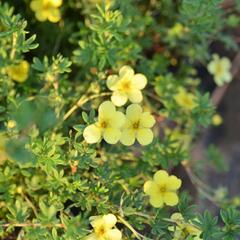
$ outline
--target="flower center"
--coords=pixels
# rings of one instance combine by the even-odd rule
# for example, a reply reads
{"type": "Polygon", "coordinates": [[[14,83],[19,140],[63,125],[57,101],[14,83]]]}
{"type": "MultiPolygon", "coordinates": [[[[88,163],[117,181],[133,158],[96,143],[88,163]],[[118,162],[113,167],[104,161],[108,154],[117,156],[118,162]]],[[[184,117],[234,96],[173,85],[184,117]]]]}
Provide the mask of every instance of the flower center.
{"type": "Polygon", "coordinates": [[[221,64],[217,64],[216,69],[216,75],[219,75],[217,76],[222,75],[223,69],[221,64]]]}
{"type": "Polygon", "coordinates": [[[185,104],[189,106],[192,105],[192,100],[190,98],[186,97],[183,99],[183,100],[185,104]]]}
{"type": "Polygon", "coordinates": [[[104,235],[106,231],[104,227],[103,225],[102,228],[101,226],[97,232],[97,235],[100,237],[104,235]]]}
{"type": "Polygon", "coordinates": [[[100,127],[103,128],[107,128],[107,124],[108,125],[106,121],[102,121],[101,123],[100,121],[100,127]]]}
{"type": "Polygon", "coordinates": [[[166,191],[166,186],[161,186],[159,189],[161,193],[165,193],[166,191]]]}
{"type": "Polygon", "coordinates": [[[139,127],[139,121],[134,123],[133,123],[132,127],[134,128],[132,129],[138,129],[139,127]]]}
{"type": "Polygon", "coordinates": [[[128,80],[124,80],[121,84],[121,85],[120,87],[122,91],[126,91],[125,92],[130,90],[131,88],[131,82],[128,80]]]}
{"type": "Polygon", "coordinates": [[[43,10],[47,10],[52,7],[52,5],[50,1],[44,1],[43,6],[43,10]]]}

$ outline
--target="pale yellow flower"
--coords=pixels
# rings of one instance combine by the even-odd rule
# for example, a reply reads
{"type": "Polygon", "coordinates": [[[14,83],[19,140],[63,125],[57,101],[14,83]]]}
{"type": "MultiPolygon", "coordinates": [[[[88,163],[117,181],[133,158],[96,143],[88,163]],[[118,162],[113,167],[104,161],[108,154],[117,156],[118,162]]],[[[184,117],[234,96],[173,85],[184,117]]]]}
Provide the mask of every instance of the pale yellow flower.
{"type": "Polygon", "coordinates": [[[143,111],[140,105],[136,104],[132,104],[127,108],[126,113],[126,119],[125,123],[123,127],[122,134],[120,140],[121,143],[127,146],[134,144],[136,138],[141,145],[147,145],[151,143],[153,139],[153,133],[151,129],[150,128],[155,124],[155,120],[153,116],[148,112],[143,112],[143,111]]]}
{"type": "Polygon", "coordinates": [[[21,83],[27,80],[29,72],[29,63],[25,60],[21,60],[19,64],[13,65],[6,68],[7,73],[9,77],[13,80],[18,82],[21,83]]]}
{"type": "Polygon", "coordinates": [[[195,100],[195,96],[191,93],[188,93],[185,88],[180,87],[178,90],[178,92],[174,97],[175,100],[177,104],[185,110],[190,110],[194,109],[197,105],[194,101],[195,100]]]}
{"type": "Polygon", "coordinates": [[[16,121],[12,120],[9,120],[7,123],[7,127],[10,129],[14,128],[16,125],[16,121]]]}
{"type": "Polygon", "coordinates": [[[110,75],[107,80],[107,86],[113,93],[111,99],[113,103],[117,106],[122,106],[129,100],[133,103],[139,103],[142,101],[143,97],[141,91],[146,85],[147,81],[146,77],[142,74],[136,73],[138,74],[134,74],[134,70],[131,67],[127,66],[123,66],[119,71],[119,75],[110,75]]]}
{"type": "Polygon", "coordinates": [[[108,215],[99,216],[95,216],[90,218],[90,221],[93,228],[93,233],[92,233],[85,238],[85,240],[120,240],[122,239],[122,235],[121,231],[114,227],[116,226],[117,220],[116,216],[112,214],[106,214],[108,215]]]}
{"type": "Polygon", "coordinates": [[[189,31],[189,29],[181,24],[182,23],[175,23],[175,25],[171,28],[168,30],[168,36],[171,37],[176,37],[181,38],[184,34],[185,33],[189,31]]]}
{"type": "Polygon", "coordinates": [[[218,114],[214,114],[212,118],[212,123],[214,126],[218,126],[222,124],[223,120],[221,116],[218,114]]]}
{"type": "Polygon", "coordinates": [[[167,172],[163,170],[158,170],[154,175],[153,180],[150,180],[144,183],[144,192],[148,195],[150,196],[150,203],[153,207],[158,208],[160,208],[165,204],[169,206],[174,206],[178,204],[179,200],[178,196],[176,192],[181,186],[181,182],[182,183],[180,179],[173,175],[169,176],[167,172]]]}
{"type": "Polygon", "coordinates": [[[210,73],[214,76],[214,80],[215,82],[218,86],[222,86],[225,83],[227,83],[231,81],[232,80],[232,76],[230,72],[231,64],[230,60],[229,59],[225,57],[221,58],[216,54],[213,54],[213,60],[209,63],[207,67],[209,72],[210,73]]]}
{"type": "Polygon", "coordinates": [[[191,236],[193,240],[201,240],[200,236],[201,232],[201,231],[190,222],[186,222],[183,217],[180,213],[175,213],[171,215],[171,220],[176,223],[176,226],[171,226],[167,229],[170,231],[174,232],[173,239],[171,240],[184,240],[187,238],[191,236]]]}
{"type": "Polygon", "coordinates": [[[98,120],[96,123],[92,124],[85,128],[83,135],[86,141],[87,142],[91,144],[94,143],[100,142],[102,138],[108,143],[110,144],[114,144],[118,142],[121,136],[121,129],[125,121],[125,117],[123,113],[118,111],[116,111],[116,109],[112,102],[108,101],[104,101],[99,107],[98,112],[98,120]]]}
{"type": "Polygon", "coordinates": [[[32,0],[30,4],[31,9],[35,12],[35,14],[36,18],[40,21],[44,21],[49,20],[49,21],[54,23],[58,22],[61,18],[61,14],[59,8],[62,4],[62,0],[32,0]]]}

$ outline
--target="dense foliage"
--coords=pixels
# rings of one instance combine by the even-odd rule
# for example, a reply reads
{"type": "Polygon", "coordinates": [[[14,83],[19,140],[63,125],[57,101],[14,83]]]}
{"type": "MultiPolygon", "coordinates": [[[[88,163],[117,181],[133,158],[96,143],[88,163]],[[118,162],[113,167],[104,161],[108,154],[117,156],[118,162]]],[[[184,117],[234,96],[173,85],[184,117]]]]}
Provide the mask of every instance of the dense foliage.
{"type": "Polygon", "coordinates": [[[231,35],[227,35],[225,28],[239,25],[240,4],[236,1],[235,13],[227,14],[221,7],[221,0],[151,0],[67,0],[5,0],[0,2],[0,197],[0,236],[5,239],[50,240],[95,239],[102,240],[141,239],[182,240],[213,239],[235,240],[240,234],[239,196],[231,199],[206,185],[201,177],[205,167],[213,166],[219,172],[227,169],[218,148],[210,144],[205,160],[197,161],[191,157],[191,151],[202,130],[212,124],[221,124],[222,120],[216,113],[209,94],[202,92],[199,86],[205,80],[199,72],[200,68],[210,75],[217,85],[221,86],[231,81],[231,63],[229,59],[216,53],[211,55],[209,48],[212,42],[219,41],[227,48],[238,49],[231,35]],[[208,210],[201,212],[196,204],[196,197],[183,178],[182,172],[187,174],[202,198],[206,198],[219,207],[219,216],[213,216],[208,210]]]}

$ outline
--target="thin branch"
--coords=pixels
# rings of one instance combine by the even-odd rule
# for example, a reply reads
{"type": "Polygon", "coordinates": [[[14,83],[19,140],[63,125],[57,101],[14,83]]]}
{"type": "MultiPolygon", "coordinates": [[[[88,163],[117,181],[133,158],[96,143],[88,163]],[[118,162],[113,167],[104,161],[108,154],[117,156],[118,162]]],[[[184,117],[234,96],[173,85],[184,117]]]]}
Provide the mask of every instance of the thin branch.
{"type": "Polygon", "coordinates": [[[51,227],[65,228],[65,225],[63,224],[48,224],[44,225],[40,223],[7,223],[3,224],[0,224],[0,226],[4,227],[5,228],[12,226],[15,227],[44,227],[53,228],[51,227]]]}
{"type": "Polygon", "coordinates": [[[132,232],[135,237],[139,240],[143,239],[144,240],[153,240],[151,239],[146,237],[141,234],[135,230],[129,222],[128,222],[122,217],[118,215],[117,217],[120,223],[121,222],[123,224],[132,232]]]}
{"type": "Polygon", "coordinates": [[[80,107],[84,104],[91,100],[101,97],[108,96],[112,94],[109,92],[103,92],[105,93],[96,94],[89,97],[86,97],[85,95],[79,98],[79,99],[76,103],[76,104],[72,106],[70,110],[64,115],[63,119],[64,121],[70,117],[73,112],[74,112],[80,107]]]}

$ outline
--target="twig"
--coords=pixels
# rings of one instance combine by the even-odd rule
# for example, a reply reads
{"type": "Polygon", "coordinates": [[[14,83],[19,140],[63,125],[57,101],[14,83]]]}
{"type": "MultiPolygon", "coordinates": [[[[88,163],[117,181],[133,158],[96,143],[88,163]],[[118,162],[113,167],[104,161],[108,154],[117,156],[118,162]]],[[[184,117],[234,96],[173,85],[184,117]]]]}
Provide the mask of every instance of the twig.
{"type": "Polygon", "coordinates": [[[216,199],[212,196],[212,194],[213,190],[210,188],[195,175],[193,173],[189,167],[185,164],[182,164],[182,165],[185,169],[191,181],[194,185],[198,186],[198,190],[209,200],[215,205],[218,207],[222,204],[216,199]]]}
{"type": "Polygon", "coordinates": [[[78,108],[80,107],[87,102],[96,98],[107,96],[108,96],[112,93],[108,92],[103,92],[105,93],[96,94],[89,97],[86,97],[85,95],[80,98],[75,105],[73,105],[69,111],[64,115],[63,119],[64,121],[68,118],[69,118],[72,113],[78,108]]]}
{"type": "Polygon", "coordinates": [[[14,32],[12,36],[12,48],[10,54],[10,59],[13,60],[14,60],[16,52],[17,37],[17,32],[14,32]]]}
{"type": "Polygon", "coordinates": [[[119,221],[120,222],[126,226],[133,234],[138,240],[144,239],[145,240],[153,240],[151,239],[146,237],[136,231],[129,222],[128,223],[125,219],[118,215],[117,217],[119,221]]]}
{"type": "Polygon", "coordinates": [[[25,199],[28,204],[32,209],[36,217],[37,215],[37,211],[34,205],[26,195],[22,193],[22,197],[25,199]]]}
{"type": "Polygon", "coordinates": [[[40,223],[7,223],[3,224],[0,224],[0,226],[4,227],[5,228],[12,226],[15,227],[46,227],[50,228],[54,227],[65,228],[65,225],[63,224],[48,224],[44,225],[40,223]]]}

